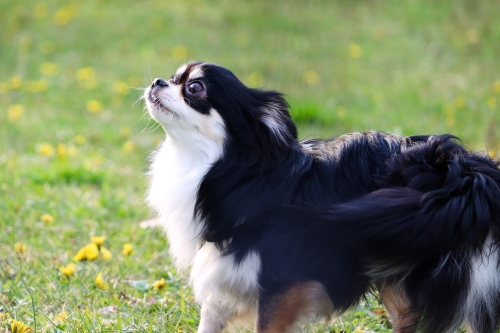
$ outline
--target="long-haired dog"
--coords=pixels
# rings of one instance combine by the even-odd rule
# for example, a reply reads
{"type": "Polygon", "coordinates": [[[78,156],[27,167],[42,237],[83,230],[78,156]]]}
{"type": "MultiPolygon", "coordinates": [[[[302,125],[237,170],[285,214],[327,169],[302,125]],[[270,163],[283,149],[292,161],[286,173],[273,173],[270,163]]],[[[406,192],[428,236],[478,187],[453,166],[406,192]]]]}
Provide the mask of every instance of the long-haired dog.
{"type": "Polygon", "coordinates": [[[179,269],[190,268],[194,295],[202,307],[198,333],[218,333],[239,317],[254,317],[255,331],[261,333],[291,332],[304,320],[337,315],[354,305],[372,288],[376,288],[392,320],[394,332],[451,332],[463,325],[471,332],[495,332],[500,320],[500,271],[499,267],[500,213],[500,170],[497,163],[486,156],[468,151],[451,135],[401,137],[373,131],[347,134],[326,141],[314,140],[298,141],[296,127],[289,114],[289,106],[280,93],[248,88],[228,70],[215,64],[194,62],[181,67],[169,80],[156,78],[143,94],[150,114],[167,132],[166,139],[152,156],[148,202],[158,213],[169,240],[171,255],[179,269]]]}

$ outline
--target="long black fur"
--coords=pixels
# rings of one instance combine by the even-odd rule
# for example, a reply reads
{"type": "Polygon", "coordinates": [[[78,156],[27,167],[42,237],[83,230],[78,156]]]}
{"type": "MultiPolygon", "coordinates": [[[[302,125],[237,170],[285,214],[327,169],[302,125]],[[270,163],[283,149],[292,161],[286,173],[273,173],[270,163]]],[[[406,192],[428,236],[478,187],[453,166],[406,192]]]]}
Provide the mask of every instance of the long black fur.
{"type": "MultiPolygon", "coordinates": [[[[355,304],[374,282],[399,281],[410,299],[413,311],[420,315],[419,328],[422,332],[443,332],[455,329],[467,318],[463,308],[470,287],[472,259],[481,254],[489,236],[497,244],[500,240],[500,171],[497,163],[487,156],[467,151],[452,135],[403,137],[379,132],[351,133],[325,141],[317,140],[297,141],[297,131],[288,112],[288,105],[280,93],[246,88],[229,70],[206,63],[203,69],[209,104],[224,118],[228,134],[223,155],[210,169],[200,184],[195,211],[203,225],[203,239],[207,242],[214,242],[220,250],[242,260],[250,250],[260,255],[262,265],[259,278],[261,303],[298,282],[314,280],[324,285],[336,309],[342,311],[355,304]],[[272,128],[262,120],[268,116],[279,126],[272,128]]],[[[498,325],[500,309],[499,295],[491,295],[496,298],[494,311],[478,311],[480,332],[493,332],[498,325]]]]}

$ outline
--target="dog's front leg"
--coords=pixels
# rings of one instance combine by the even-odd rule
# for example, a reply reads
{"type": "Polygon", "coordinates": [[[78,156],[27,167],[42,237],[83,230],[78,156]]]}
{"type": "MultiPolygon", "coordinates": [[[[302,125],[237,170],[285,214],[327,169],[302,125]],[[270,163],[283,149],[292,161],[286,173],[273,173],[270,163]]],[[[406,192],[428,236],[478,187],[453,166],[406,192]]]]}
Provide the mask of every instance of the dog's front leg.
{"type": "Polygon", "coordinates": [[[230,315],[229,311],[221,309],[219,306],[211,304],[207,302],[202,304],[201,313],[200,323],[198,327],[197,333],[220,333],[227,323],[228,319],[230,315]]]}

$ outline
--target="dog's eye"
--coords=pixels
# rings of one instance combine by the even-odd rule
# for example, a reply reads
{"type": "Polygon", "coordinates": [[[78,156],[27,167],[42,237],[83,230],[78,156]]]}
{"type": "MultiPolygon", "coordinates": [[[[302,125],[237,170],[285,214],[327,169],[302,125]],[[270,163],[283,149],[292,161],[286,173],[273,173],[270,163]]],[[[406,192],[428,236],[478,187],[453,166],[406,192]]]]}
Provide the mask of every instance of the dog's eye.
{"type": "Polygon", "coordinates": [[[198,94],[204,91],[205,88],[204,87],[200,82],[194,82],[190,84],[189,84],[188,88],[188,92],[192,94],[198,94]]]}

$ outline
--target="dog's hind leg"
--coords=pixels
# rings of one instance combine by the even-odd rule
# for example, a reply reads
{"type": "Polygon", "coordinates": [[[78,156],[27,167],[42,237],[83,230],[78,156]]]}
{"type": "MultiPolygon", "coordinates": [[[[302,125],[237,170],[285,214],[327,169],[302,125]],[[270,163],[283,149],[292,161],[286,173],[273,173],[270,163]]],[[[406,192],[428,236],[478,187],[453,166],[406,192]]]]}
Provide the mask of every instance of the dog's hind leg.
{"type": "Polygon", "coordinates": [[[393,326],[393,333],[412,333],[416,332],[419,316],[411,311],[411,304],[404,291],[401,287],[395,284],[387,284],[383,284],[378,286],[380,297],[389,315],[389,318],[393,326]]]}
{"type": "Polygon", "coordinates": [[[201,308],[201,315],[200,322],[198,328],[197,333],[220,333],[227,323],[228,318],[231,314],[227,312],[222,311],[215,306],[207,303],[204,303],[201,308]]]}
{"type": "Polygon", "coordinates": [[[310,281],[296,284],[288,288],[280,294],[268,296],[262,295],[259,301],[258,317],[255,330],[256,333],[287,333],[294,332],[298,325],[302,322],[313,318],[317,315],[328,317],[333,313],[333,305],[325,289],[321,283],[310,281]]]}

